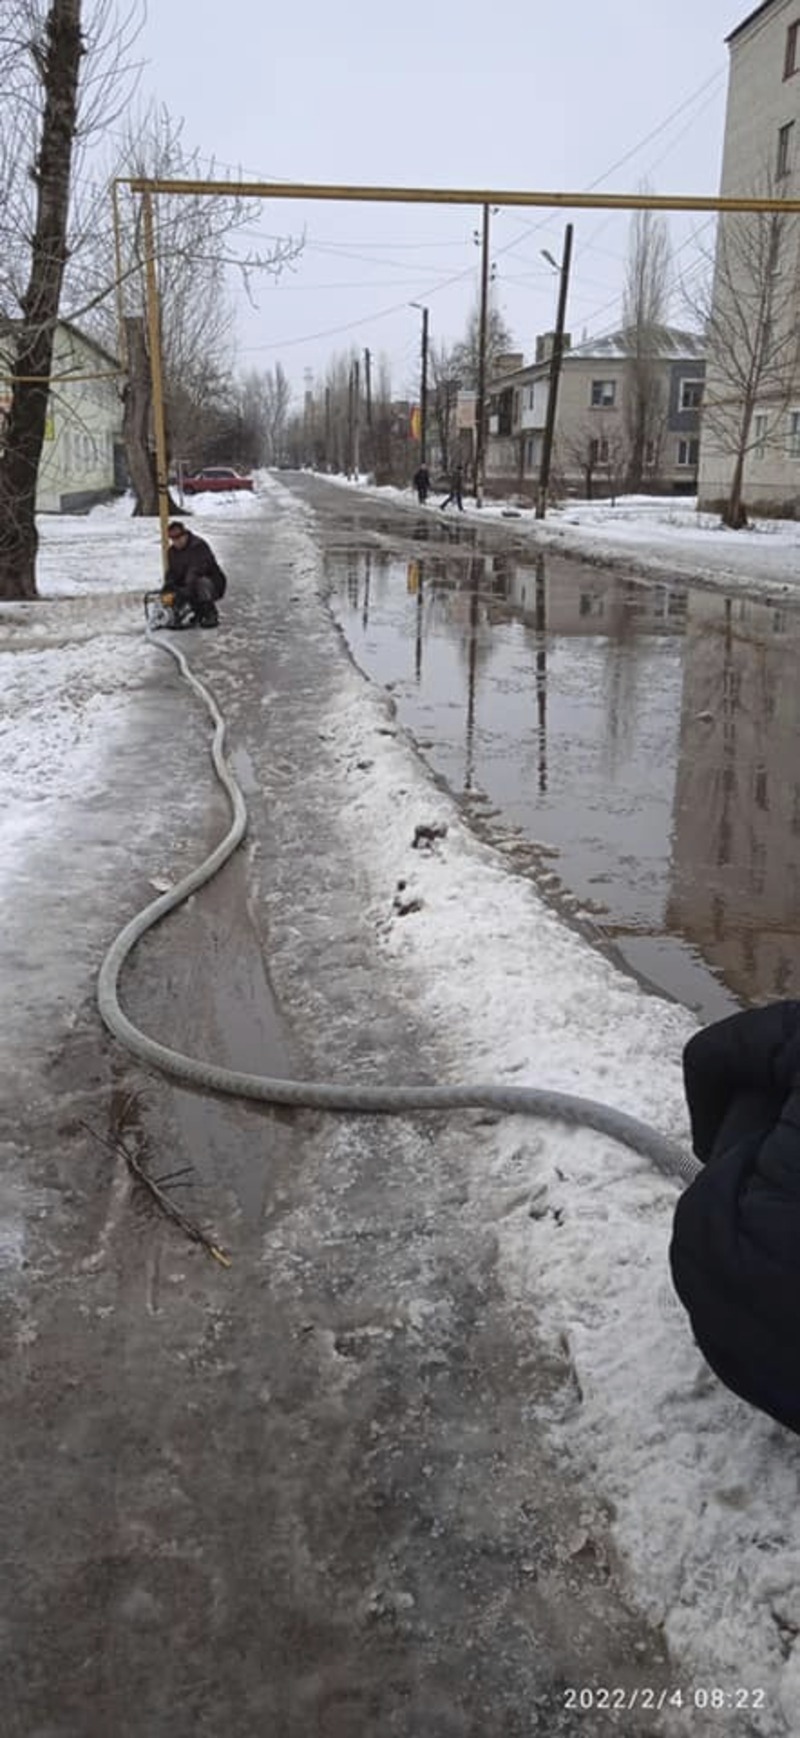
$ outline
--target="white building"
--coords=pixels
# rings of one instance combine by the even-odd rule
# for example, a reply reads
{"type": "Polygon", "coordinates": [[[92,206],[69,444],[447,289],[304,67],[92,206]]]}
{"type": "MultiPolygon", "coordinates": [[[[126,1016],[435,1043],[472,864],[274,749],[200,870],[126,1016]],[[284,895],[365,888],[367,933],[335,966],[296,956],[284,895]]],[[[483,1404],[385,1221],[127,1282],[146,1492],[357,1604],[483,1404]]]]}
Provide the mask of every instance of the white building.
{"type": "MultiPolygon", "coordinates": [[[[61,320],[56,326],[45,437],[38,479],[36,505],[39,512],[81,512],[125,487],[124,451],[122,441],[122,377],[117,359],[74,326],[61,320]]],[[[10,374],[13,370],[13,326],[0,336],[0,439],[11,396],[10,374]]]]}
{"type": "MultiPolygon", "coordinates": [[[[716,342],[710,337],[698,484],[701,507],[718,508],[729,498],[736,460],[736,413],[745,407],[744,379],[761,320],[771,360],[765,368],[756,363],[756,400],[744,442],[743,500],[749,510],[795,514],[800,508],[800,375],[798,351],[800,228],[796,216],[781,217],[774,255],[770,257],[769,217],[722,216],[714,290],[714,311],[720,335],[716,342]],[[725,234],[730,237],[726,267],[721,262],[725,234]],[[737,327],[747,328],[750,337],[736,340],[737,327]]],[[[800,0],[765,0],[727,38],[730,57],[729,80],[720,193],[723,197],[782,196],[797,199],[800,194],[800,0]]]]}

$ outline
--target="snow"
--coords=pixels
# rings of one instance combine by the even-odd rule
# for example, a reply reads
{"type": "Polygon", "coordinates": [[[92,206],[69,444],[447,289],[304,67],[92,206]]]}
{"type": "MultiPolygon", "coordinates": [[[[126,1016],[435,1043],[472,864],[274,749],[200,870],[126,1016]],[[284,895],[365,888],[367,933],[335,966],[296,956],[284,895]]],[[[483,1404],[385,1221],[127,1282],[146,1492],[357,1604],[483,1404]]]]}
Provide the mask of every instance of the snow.
{"type": "MultiPolygon", "coordinates": [[[[522,1312],[530,1306],[556,1357],[570,1360],[583,1402],[554,1410],[548,1426],[563,1461],[565,1487],[589,1480],[611,1508],[616,1542],[634,1594],[683,1660],[682,1684],[763,1687],[765,1707],[750,1714],[748,1731],[772,1738],[795,1731],[800,1665],[800,1461],[796,1439],[724,1391],[705,1368],[669,1283],[666,1256],[676,1189],[634,1154],[588,1131],[505,1119],[470,1131],[464,1154],[475,1194],[492,1206],[507,1296],[522,1312]]],[[[686,1010],[648,994],[596,952],[472,834],[430,780],[401,732],[386,736],[385,699],[342,657],[337,702],[324,727],[337,749],[330,774],[341,781],[341,826],[371,890],[383,958],[413,1007],[446,1036],[455,1079],[549,1085],[602,1098],[687,1141],[679,1056],[695,1022],[686,1010]],[[420,909],[386,922],[386,890],[402,874],[420,909]],[[428,854],[411,850],[418,820],[446,821],[447,833],[428,854]],[[366,754],[372,764],[368,784],[356,768],[366,754]]],[[[106,818],[111,802],[133,806],[161,673],[140,633],[140,592],[159,581],[158,539],[153,527],[116,508],[42,524],[41,603],[0,605],[0,677],[6,702],[0,733],[0,936],[10,988],[0,1009],[0,1059],[24,1074],[33,1043],[91,994],[98,947],[94,910],[76,910],[75,891],[92,886],[98,906],[122,877],[168,870],[175,841],[203,825],[191,795],[167,834],[142,824],[130,856],[122,856],[106,818]],[[54,921],[25,925],[28,912],[45,912],[55,865],[60,903],[54,921]]],[[[592,550],[624,549],[677,566],[702,544],[708,573],[747,572],[748,587],[793,584],[799,532],[791,525],[728,535],[700,525],[688,506],[638,501],[617,508],[570,508],[566,532],[592,550]]],[[[322,569],[305,510],[265,477],[256,496],[195,503],[224,562],[224,527],[233,517],[269,514],[271,496],[281,500],[298,596],[314,597],[322,569]]],[[[8,1284],[22,1256],[18,1202],[9,1186],[0,1190],[0,1264],[8,1284]]]]}
{"type": "MultiPolygon", "coordinates": [[[[537,521],[533,510],[505,501],[487,500],[481,509],[470,496],[465,496],[463,516],[453,507],[445,509],[447,515],[475,523],[490,521],[506,523],[518,539],[530,544],[531,550],[546,548],[625,566],[639,573],[653,571],[755,593],[788,591],[800,587],[800,521],[757,519],[744,531],[729,530],[715,514],[699,513],[694,497],[620,496],[615,503],[574,500],[548,510],[545,521],[537,521]]],[[[364,477],[352,480],[332,475],[325,480],[384,499],[391,498],[425,514],[441,512],[437,490],[421,508],[413,491],[373,485],[364,477]]]]}

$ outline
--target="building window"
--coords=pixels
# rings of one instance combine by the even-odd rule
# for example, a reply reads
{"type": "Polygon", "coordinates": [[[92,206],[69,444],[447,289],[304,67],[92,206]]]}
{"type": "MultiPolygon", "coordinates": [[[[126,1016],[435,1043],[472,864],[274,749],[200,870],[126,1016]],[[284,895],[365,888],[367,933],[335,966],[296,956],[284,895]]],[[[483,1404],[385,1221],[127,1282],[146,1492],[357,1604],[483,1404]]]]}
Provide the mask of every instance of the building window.
{"type": "Polygon", "coordinates": [[[609,460],[609,445],[606,437],[591,438],[589,445],[589,462],[592,467],[598,464],[607,464],[609,460]]]}
{"type": "Polygon", "coordinates": [[[677,465],[681,468],[697,469],[699,458],[699,440],[695,438],[679,439],[677,453],[677,465]]]}
{"type": "Polygon", "coordinates": [[[791,167],[792,137],[795,123],[789,122],[779,128],[778,137],[778,147],[776,171],[777,178],[784,178],[789,175],[791,167]]]}
{"type": "Polygon", "coordinates": [[[591,386],[591,407],[609,408],[615,406],[616,396],[616,382],[612,380],[593,380],[591,386]]]}
{"type": "Polygon", "coordinates": [[[784,79],[790,79],[798,69],[798,34],[800,30],[800,20],[788,26],[786,40],[784,72],[784,79]]]}
{"type": "Polygon", "coordinates": [[[753,453],[755,459],[761,460],[765,458],[767,418],[766,413],[755,413],[753,421],[753,453]]]}
{"type": "Polygon", "coordinates": [[[768,271],[771,276],[776,277],[780,275],[781,267],[780,261],[781,243],[781,218],[775,214],[771,220],[771,231],[769,240],[768,271]]]}
{"type": "Polygon", "coordinates": [[[703,387],[703,380],[699,378],[685,378],[680,380],[679,403],[679,409],[683,412],[699,409],[702,401],[703,387]]]}
{"type": "Polygon", "coordinates": [[[800,458],[800,410],[796,409],[789,412],[787,450],[789,457],[800,458]]]}

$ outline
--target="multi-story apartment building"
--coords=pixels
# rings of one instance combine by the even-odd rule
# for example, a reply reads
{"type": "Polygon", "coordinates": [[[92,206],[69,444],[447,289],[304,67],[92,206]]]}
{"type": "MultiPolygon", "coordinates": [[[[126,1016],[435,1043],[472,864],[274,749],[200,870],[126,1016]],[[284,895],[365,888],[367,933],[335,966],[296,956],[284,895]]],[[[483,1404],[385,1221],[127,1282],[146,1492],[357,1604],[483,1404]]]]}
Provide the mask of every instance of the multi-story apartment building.
{"type": "MultiPolygon", "coordinates": [[[[629,412],[635,367],[630,342],[622,331],[573,347],[567,341],[560,373],[552,467],[554,485],[568,494],[607,496],[625,487],[630,462],[629,412]]],[[[696,487],[699,452],[699,424],[705,372],[704,345],[699,335],[667,327],[660,329],[652,345],[653,396],[645,461],[644,487],[655,493],[693,493],[696,487]]],[[[551,368],[551,334],[538,339],[535,363],[502,375],[490,384],[487,456],[487,487],[495,492],[513,490],[525,498],[535,494],[539,474],[551,368]]]]}
{"type": "MultiPolygon", "coordinates": [[[[719,225],[698,484],[700,506],[718,509],[731,500],[738,452],[742,468],[741,497],[748,510],[795,515],[800,507],[800,345],[798,341],[800,228],[796,215],[725,215],[719,225]]],[[[767,0],[749,14],[727,39],[730,57],[728,94],[720,192],[723,197],[778,196],[797,199],[800,194],[800,0],[767,0]]]]}

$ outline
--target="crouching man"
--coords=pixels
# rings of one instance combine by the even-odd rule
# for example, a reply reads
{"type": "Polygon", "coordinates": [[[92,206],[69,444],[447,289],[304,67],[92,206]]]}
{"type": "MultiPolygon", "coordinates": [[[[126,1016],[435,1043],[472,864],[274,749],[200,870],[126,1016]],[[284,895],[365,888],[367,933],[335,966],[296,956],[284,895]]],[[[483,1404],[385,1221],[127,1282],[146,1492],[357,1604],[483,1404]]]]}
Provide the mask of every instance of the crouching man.
{"type": "Polygon", "coordinates": [[[684,1052],[684,1076],[694,1151],[704,1168],[678,1200],[669,1257],[675,1287],[689,1314],[696,1342],[717,1377],[735,1393],[800,1436],[800,1001],[783,1001],[726,1018],[692,1037],[684,1052]]]}
{"type": "Polygon", "coordinates": [[[207,542],[189,530],[182,522],[172,521],[168,528],[169,550],[163,592],[174,596],[173,607],[176,623],[211,628],[218,626],[217,602],[225,594],[226,578],[207,542]]]}

